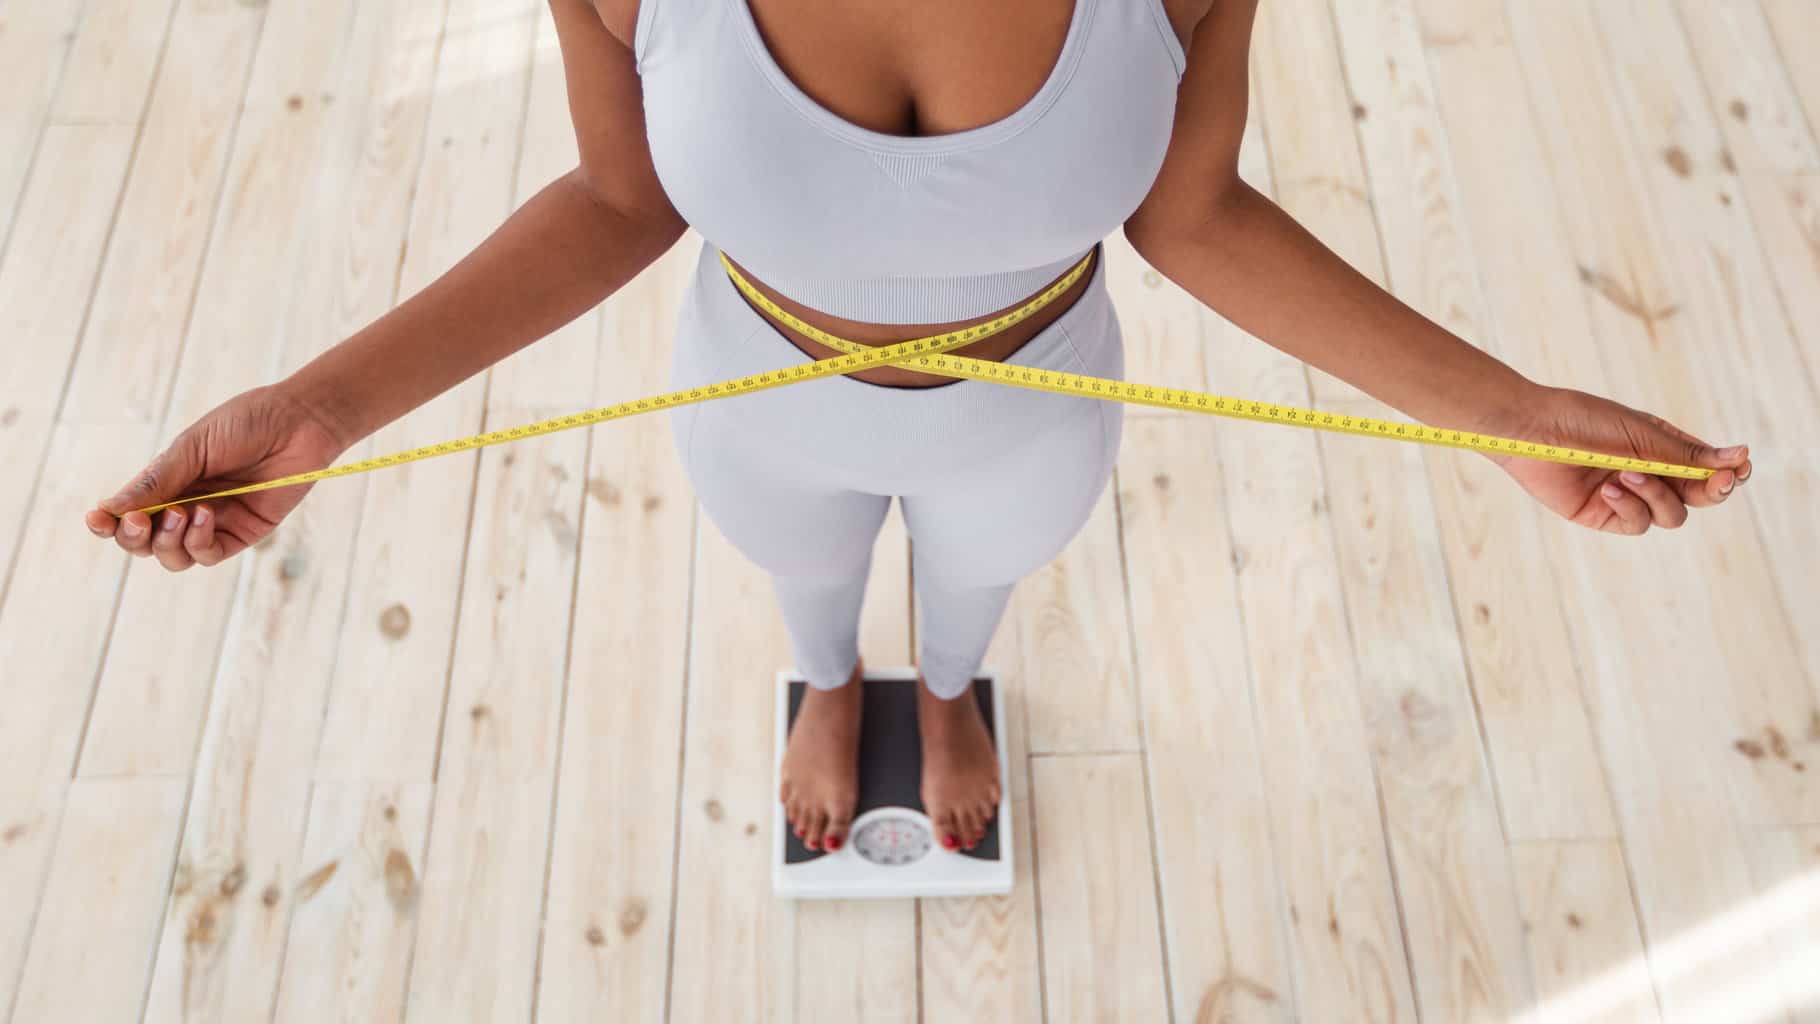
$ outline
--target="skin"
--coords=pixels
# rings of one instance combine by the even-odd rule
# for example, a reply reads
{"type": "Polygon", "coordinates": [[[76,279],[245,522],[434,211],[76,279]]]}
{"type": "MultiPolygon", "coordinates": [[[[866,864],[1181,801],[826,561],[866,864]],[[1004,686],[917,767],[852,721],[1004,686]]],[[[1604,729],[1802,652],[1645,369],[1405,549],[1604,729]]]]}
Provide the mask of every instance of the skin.
{"type": "MultiPolygon", "coordinates": [[[[86,515],[90,532],[172,571],[217,564],[268,535],[309,489],[285,488],[165,510],[153,521],[129,508],[324,466],[375,430],[600,303],[672,246],[687,228],[658,183],[645,142],[641,92],[630,49],[639,0],[552,0],[581,161],[517,211],[478,248],[425,289],[279,383],[236,395],[189,427],[139,475],[86,515]]],[[[1163,0],[1187,56],[1168,153],[1151,192],[1123,224],[1124,237],[1153,268],[1239,327],[1424,423],[1717,469],[1701,482],[1491,456],[1524,490],[1552,511],[1588,528],[1625,535],[1682,527],[1692,510],[1723,504],[1752,470],[1743,445],[1720,450],[1655,416],[1584,392],[1534,383],[1413,310],[1357,272],[1238,175],[1238,153],[1248,105],[1247,62],[1257,0],[1163,0]]],[[[805,92],[840,117],[876,131],[904,135],[948,134],[998,120],[1024,104],[1053,67],[1072,13],[1072,0],[1022,0],[1010,6],[948,1],[922,18],[833,0],[748,0],[774,59],[805,92]]],[[[793,827],[812,848],[838,849],[851,825],[862,664],[845,687],[808,695],[786,751],[781,798],[793,827]]],[[[925,770],[921,794],[945,845],[968,846],[980,839],[1001,794],[991,740],[970,696],[945,702],[918,687],[925,770]]],[[[833,317],[795,303],[740,266],[759,291],[806,323],[864,344],[886,344],[988,320],[1005,310],[947,324],[874,325],[833,317]]],[[[1071,306],[1086,286],[1083,280],[1030,320],[958,351],[1001,361],[1071,306]]],[[[887,387],[940,387],[951,379],[883,366],[854,376],[887,387]]],[[[795,345],[819,359],[837,354],[752,307],[795,345]]]]}

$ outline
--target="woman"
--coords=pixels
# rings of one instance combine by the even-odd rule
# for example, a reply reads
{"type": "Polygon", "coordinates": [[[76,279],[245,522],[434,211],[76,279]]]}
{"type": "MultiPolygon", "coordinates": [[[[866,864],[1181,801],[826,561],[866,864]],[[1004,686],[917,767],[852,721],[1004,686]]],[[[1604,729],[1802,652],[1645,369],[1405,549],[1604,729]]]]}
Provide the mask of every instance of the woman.
{"type": "MultiPolygon", "coordinates": [[[[679,320],[671,377],[677,389],[839,354],[743,295],[720,256],[774,305],[828,334],[875,346],[989,321],[1086,268],[1036,315],[959,349],[959,354],[1119,379],[1125,359],[1097,242],[1117,227],[1156,270],[1248,331],[1425,423],[1716,468],[1707,481],[1684,481],[1506,458],[1500,465],[1545,506],[1587,527],[1628,535],[1683,525],[1689,509],[1720,504],[1751,469],[1743,447],[1717,451],[1656,417],[1577,391],[1535,384],[1406,307],[1345,264],[1237,175],[1255,0],[950,0],[912,20],[885,4],[736,0],[554,0],[580,165],[531,199],[470,255],[417,295],[280,382],[235,396],[188,428],[134,480],[87,515],[91,531],[174,571],[222,562],[268,534],[308,490],[292,486],[145,515],[126,511],[167,499],[326,466],[359,439],[603,301],[695,226],[706,241],[679,320]]],[[[1061,552],[1104,492],[1121,441],[1123,405],[883,366],[669,411],[675,439],[704,511],[741,552],[769,572],[809,692],[787,746],[780,794],[793,827],[811,849],[840,849],[853,814],[861,668],[856,629],[874,537],[894,495],[904,509],[921,612],[918,655],[924,803],[950,850],[979,840],[999,798],[995,757],[969,686],[1016,582],[1061,552]]]]}

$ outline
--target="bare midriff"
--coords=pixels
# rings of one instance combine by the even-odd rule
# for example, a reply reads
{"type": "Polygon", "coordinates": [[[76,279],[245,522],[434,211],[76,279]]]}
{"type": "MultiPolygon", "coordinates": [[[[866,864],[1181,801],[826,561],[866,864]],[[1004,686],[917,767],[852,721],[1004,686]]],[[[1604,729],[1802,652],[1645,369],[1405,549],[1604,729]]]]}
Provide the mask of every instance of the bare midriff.
{"type": "MultiPolygon", "coordinates": [[[[793,316],[822,331],[865,346],[878,347],[964,328],[989,321],[1025,304],[1068,274],[1067,269],[1022,300],[978,317],[950,322],[918,325],[874,324],[836,317],[802,305],[779,293],[729,255],[728,259],[759,292],[793,316]]],[[[1086,270],[1068,289],[1032,316],[981,340],[954,350],[953,354],[1001,363],[1069,309],[1092,282],[1094,267],[1090,261],[1086,270]]],[[[955,383],[956,378],[916,371],[901,366],[882,366],[845,375],[860,381],[888,387],[921,388],[955,383]]],[[[749,307],[794,346],[818,360],[844,354],[789,327],[741,295],[749,307]]],[[[1096,248],[1092,260],[1104,257],[1096,248]]]]}

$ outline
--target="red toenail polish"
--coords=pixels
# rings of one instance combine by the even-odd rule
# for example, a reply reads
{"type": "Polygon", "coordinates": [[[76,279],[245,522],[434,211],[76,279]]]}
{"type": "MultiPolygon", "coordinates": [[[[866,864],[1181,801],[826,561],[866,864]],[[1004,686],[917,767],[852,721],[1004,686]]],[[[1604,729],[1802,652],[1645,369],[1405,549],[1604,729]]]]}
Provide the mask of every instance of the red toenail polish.
{"type": "Polygon", "coordinates": [[[827,839],[826,844],[829,850],[832,851],[838,850],[842,844],[841,836],[832,836],[827,839]]]}
{"type": "Polygon", "coordinates": [[[953,850],[957,848],[959,844],[957,837],[950,834],[944,834],[942,838],[942,844],[946,849],[953,850]]]}

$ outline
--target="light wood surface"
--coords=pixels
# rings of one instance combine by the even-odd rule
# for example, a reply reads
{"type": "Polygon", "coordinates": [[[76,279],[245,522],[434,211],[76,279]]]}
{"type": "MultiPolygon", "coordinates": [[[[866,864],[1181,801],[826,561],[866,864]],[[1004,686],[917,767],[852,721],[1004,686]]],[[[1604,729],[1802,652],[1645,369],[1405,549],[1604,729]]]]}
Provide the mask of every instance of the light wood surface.
{"type": "MultiPolygon", "coordinates": [[[[767,580],[699,513],[661,417],[638,419],[321,484],[270,541],[221,568],[172,575],[91,540],[77,517],[204,410],[306,361],[436,276],[575,158],[551,14],[538,0],[49,0],[0,6],[0,452],[0,1021],[785,1021],[1809,1021],[1820,1006],[1820,295],[1820,6],[1802,0],[1268,0],[1259,13],[1242,172],[1366,275],[1531,377],[1636,404],[1721,444],[1750,440],[1759,466],[1746,495],[1677,533],[1600,537],[1554,519],[1477,456],[1129,407],[1118,473],[1078,538],[1017,590],[987,659],[1005,682],[1018,884],[1003,898],[793,904],[770,895],[772,677],[792,656],[767,580]]],[[[701,240],[694,232],[601,307],[381,431],[350,459],[609,403],[664,388],[676,317],[701,240]]],[[[1112,237],[1105,251],[1131,378],[1374,415],[1376,403],[1237,330],[1112,237]]],[[[895,508],[878,540],[861,630],[869,665],[908,665],[916,631],[908,536],[895,508]]]]}

